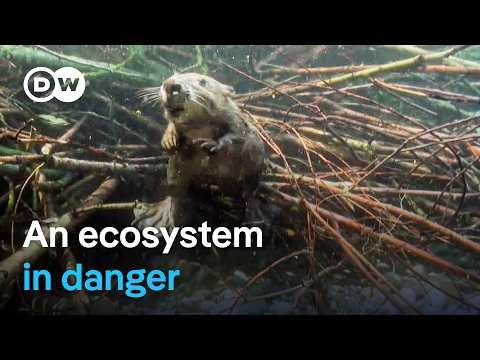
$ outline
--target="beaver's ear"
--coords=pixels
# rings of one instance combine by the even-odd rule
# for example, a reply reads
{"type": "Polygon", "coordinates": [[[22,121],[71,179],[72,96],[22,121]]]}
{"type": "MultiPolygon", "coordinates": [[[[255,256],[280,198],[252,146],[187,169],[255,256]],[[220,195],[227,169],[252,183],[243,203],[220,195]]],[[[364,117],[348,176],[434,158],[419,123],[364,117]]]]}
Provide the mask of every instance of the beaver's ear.
{"type": "Polygon", "coordinates": [[[226,97],[230,97],[234,95],[235,93],[233,86],[223,85],[223,93],[226,97]]]}

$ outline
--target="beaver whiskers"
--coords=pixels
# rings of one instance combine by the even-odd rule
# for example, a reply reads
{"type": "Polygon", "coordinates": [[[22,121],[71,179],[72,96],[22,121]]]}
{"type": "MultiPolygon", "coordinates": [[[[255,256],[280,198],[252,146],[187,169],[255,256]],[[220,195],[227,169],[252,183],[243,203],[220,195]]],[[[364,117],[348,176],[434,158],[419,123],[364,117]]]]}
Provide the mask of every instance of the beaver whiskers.
{"type": "MultiPolygon", "coordinates": [[[[146,104],[161,104],[163,86],[158,87],[152,87],[144,88],[136,92],[136,96],[142,99],[142,102],[146,104]]],[[[199,94],[187,90],[186,88],[185,92],[187,96],[189,96],[191,101],[195,103],[202,108],[208,113],[212,112],[208,105],[208,101],[199,94]]]]}
{"type": "Polygon", "coordinates": [[[161,87],[154,87],[144,88],[136,92],[136,96],[142,99],[143,102],[147,104],[151,104],[160,102],[161,96],[161,88],[163,87],[159,86],[161,87]]]}
{"type": "Polygon", "coordinates": [[[210,109],[207,104],[203,103],[206,102],[207,102],[203,97],[198,94],[193,95],[195,96],[191,96],[191,101],[195,103],[201,107],[208,113],[212,112],[210,110],[210,109]]]}

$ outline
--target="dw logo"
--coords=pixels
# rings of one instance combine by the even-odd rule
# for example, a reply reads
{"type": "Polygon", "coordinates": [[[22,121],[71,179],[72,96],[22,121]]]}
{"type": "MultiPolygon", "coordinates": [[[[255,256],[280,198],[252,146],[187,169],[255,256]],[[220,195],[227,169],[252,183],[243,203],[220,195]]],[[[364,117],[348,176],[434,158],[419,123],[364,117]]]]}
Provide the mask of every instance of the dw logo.
{"type": "Polygon", "coordinates": [[[50,69],[45,67],[37,67],[32,69],[26,74],[23,85],[26,94],[33,102],[45,102],[50,101],[54,97],[60,101],[70,103],[79,99],[83,94],[85,90],[85,79],[82,73],[77,69],[70,67],[63,67],[54,72],[50,69]]]}

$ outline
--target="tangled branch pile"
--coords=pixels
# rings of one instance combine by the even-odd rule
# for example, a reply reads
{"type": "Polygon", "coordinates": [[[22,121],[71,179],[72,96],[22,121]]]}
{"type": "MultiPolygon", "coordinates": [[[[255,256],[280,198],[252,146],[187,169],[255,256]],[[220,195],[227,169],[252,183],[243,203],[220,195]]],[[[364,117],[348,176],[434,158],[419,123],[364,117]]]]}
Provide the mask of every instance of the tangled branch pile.
{"type": "MultiPolygon", "coordinates": [[[[404,313],[422,312],[415,300],[404,287],[405,279],[396,280],[384,270],[393,268],[433,287],[457,303],[478,311],[480,304],[466,297],[479,289],[480,275],[475,267],[479,260],[480,134],[480,64],[464,56],[478,53],[478,47],[459,46],[427,49],[413,46],[310,46],[238,47],[117,47],[102,49],[109,62],[100,58],[87,60],[45,47],[0,46],[0,174],[5,181],[0,200],[4,210],[1,232],[0,288],[7,289],[16,277],[22,262],[39,260],[48,250],[38,247],[20,249],[15,228],[36,218],[72,229],[94,212],[134,208],[136,202],[105,204],[109,196],[141,176],[163,178],[167,158],[158,145],[164,127],[156,109],[141,104],[134,94],[140,87],[157,85],[173,71],[207,71],[219,80],[236,85],[236,99],[270,150],[266,172],[256,196],[280,210],[272,225],[272,237],[276,244],[284,242],[281,256],[252,276],[237,290],[229,312],[239,304],[311,291],[324,301],[329,294],[322,285],[336,274],[351,268],[397,310],[404,313]],[[84,100],[73,106],[56,103],[39,106],[26,101],[21,88],[21,80],[28,67],[37,64],[59,67],[72,64],[84,71],[89,82],[84,100]],[[294,275],[300,281],[273,292],[252,297],[248,291],[280,266],[296,260],[304,258],[303,272],[294,275]],[[419,262],[441,274],[447,274],[455,289],[440,285],[418,266],[419,262]],[[228,52],[246,55],[236,64],[228,52]]],[[[63,267],[73,266],[76,260],[70,248],[58,256],[63,267]]],[[[88,294],[75,294],[85,299],[88,294]]]]}

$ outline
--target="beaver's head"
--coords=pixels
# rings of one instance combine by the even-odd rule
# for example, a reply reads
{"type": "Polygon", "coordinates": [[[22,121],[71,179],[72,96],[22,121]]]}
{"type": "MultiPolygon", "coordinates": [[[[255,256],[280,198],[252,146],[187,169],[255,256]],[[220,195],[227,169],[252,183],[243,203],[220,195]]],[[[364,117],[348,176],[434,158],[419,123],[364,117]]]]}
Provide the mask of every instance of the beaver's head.
{"type": "Polygon", "coordinates": [[[159,101],[165,110],[165,115],[167,119],[176,123],[185,123],[193,120],[220,117],[223,111],[228,111],[232,104],[231,97],[233,93],[233,88],[223,84],[212,78],[204,75],[193,73],[185,73],[183,74],[176,74],[165,80],[160,88],[152,89],[149,95],[159,101]]]}

